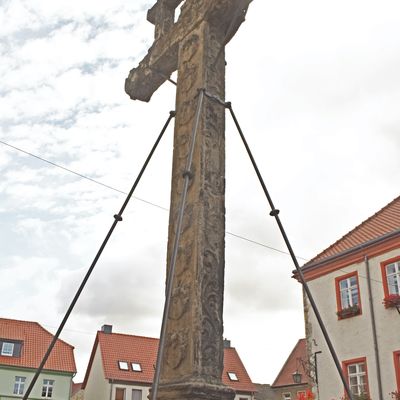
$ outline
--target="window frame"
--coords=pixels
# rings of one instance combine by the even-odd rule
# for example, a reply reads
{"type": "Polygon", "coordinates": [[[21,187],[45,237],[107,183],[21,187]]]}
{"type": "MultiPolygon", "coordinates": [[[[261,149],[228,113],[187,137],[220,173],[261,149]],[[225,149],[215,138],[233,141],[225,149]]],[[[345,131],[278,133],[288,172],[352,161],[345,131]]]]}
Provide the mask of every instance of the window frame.
{"type": "Polygon", "coordinates": [[[55,380],[46,378],[42,380],[44,381],[43,382],[41,396],[43,398],[53,398],[55,380]]]}
{"type": "Polygon", "coordinates": [[[115,389],[114,396],[114,400],[118,399],[117,398],[117,391],[121,391],[123,394],[123,396],[122,396],[124,400],[126,399],[126,388],[120,387],[116,387],[115,389]]]}
{"type": "MultiPolygon", "coordinates": [[[[335,285],[336,295],[337,311],[338,319],[344,319],[362,314],[362,309],[361,298],[360,287],[359,282],[358,271],[355,271],[339,276],[335,278],[335,285]],[[343,308],[342,303],[342,299],[340,287],[340,282],[351,278],[356,277],[356,283],[358,291],[358,311],[353,313],[345,314],[345,310],[347,310],[350,308],[343,308]]],[[[354,306],[349,306],[352,307],[354,306]]]]}
{"type": "Polygon", "coordinates": [[[282,400],[292,400],[292,393],[290,392],[283,392],[282,395],[282,400]],[[289,397],[284,397],[287,395],[289,395],[289,397]]]}
{"type": "Polygon", "coordinates": [[[15,376],[14,386],[13,390],[13,394],[18,395],[22,395],[24,394],[26,379],[26,377],[20,376],[15,376]]]}
{"type": "Polygon", "coordinates": [[[140,399],[142,399],[143,393],[144,392],[140,389],[134,388],[132,388],[131,393],[131,399],[133,400],[134,398],[134,397],[133,393],[135,392],[139,394],[140,392],[140,399]]]}
{"type": "Polygon", "coordinates": [[[2,344],[0,354],[1,356],[12,357],[13,357],[14,353],[15,343],[10,341],[3,341],[2,344]],[[11,346],[10,350],[11,350],[11,354],[10,351],[4,351],[7,346],[11,346]]]}
{"type": "Polygon", "coordinates": [[[131,362],[131,368],[133,372],[143,372],[143,371],[141,363],[137,362],[131,362]]]}
{"type": "MultiPolygon", "coordinates": [[[[366,391],[369,396],[370,392],[369,385],[368,373],[367,358],[365,357],[361,357],[359,358],[351,359],[343,361],[342,362],[342,368],[348,384],[351,391],[351,387],[349,378],[348,367],[349,365],[358,364],[364,363],[365,367],[365,378],[366,391]]],[[[345,389],[344,392],[346,392],[345,389]]]]}
{"type": "Polygon", "coordinates": [[[120,360],[118,360],[118,366],[121,371],[129,371],[129,362],[120,360]],[[126,363],[126,367],[127,368],[123,367],[126,363]]]}
{"type": "Polygon", "coordinates": [[[400,393],[400,350],[393,352],[394,367],[396,379],[397,389],[400,393]]]}
{"type": "MultiPolygon", "coordinates": [[[[389,286],[388,284],[386,267],[391,264],[398,263],[399,265],[399,270],[400,268],[400,256],[397,256],[390,259],[381,262],[381,268],[382,278],[384,293],[385,298],[388,298],[390,294],[389,286]]],[[[400,282],[399,284],[399,295],[400,293],[400,282]]]]}
{"type": "Polygon", "coordinates": [[[230,381],[236,382],[240,380],[239,379],[236,373],[236,372],[231,371],[227,371],[228,379],[229,377],[230,381]]]}

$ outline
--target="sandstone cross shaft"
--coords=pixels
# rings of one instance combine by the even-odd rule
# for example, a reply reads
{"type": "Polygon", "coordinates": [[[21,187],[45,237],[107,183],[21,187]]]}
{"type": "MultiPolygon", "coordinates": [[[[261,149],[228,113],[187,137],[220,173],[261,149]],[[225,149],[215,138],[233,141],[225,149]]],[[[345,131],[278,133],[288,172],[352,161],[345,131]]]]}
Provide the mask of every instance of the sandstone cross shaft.
{"type": "MultiPolygon", "coordinates": [[[[222,317],[224,284],[225,212],[225,110],[223,104],[205,96],[200,117],[191,170],[192,175],[188,191],[177,259],[171,306],[167,321],[165,357],[162,365],[158,399],[233,399],[235,393],[220,383],[223,367],[223,322],[222,317]]],[[[148,53],[135,69],[131,70],[125,84],[125,90],[132,99],[149,101],[152,95],[170,76],[174,71],[178,70],[170,216],[168,248],[169,261],[175,236],[179,201],[183,186],[183,175],[189,150],[190,135],[193,128],[199,93],[201,89],[223,101],[225,97],[225,64],[224,49],[226,44],[234,35],[244,19],[250,0],[185,0],[178,20],[174,22],[175,10],[183,0],[159,0],[148,12],[148,20],[155,25],[155,40],[148,53]]]]}

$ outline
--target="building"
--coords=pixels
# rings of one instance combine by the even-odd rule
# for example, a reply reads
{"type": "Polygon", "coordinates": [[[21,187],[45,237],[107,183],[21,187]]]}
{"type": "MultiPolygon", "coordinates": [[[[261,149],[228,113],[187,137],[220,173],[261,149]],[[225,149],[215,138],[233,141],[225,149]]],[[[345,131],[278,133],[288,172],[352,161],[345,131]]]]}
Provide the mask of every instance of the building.
{"type": "MultiPolygon", "coordinates": [[[[35,322],[31,322],[0,318],[0,400],[22,398],[46,352],[54,336],[35,322]]],[[[57,400],[66,400],[70,398],[72,378],[76,371],[74,356],[74,347],[61,340],[57,340],[56,344],[39,377],[33,389],[29,398],[45,398],[57,400]]]]}
{"type": "MultiPolygon", "coordinates": [[[[374,400],[391,399],[390,393],[400,391],[400,196],[355,228],[302,267],[304,274],[322,317],[352,392],[362,398],[370,398],[374,400]]],[[[308,354],[311,358],[318,352],[318,386],[320,399],[338,399],[344,395],[344,388],[313,312],[307,299],[305,299],[305,317],[308,354]]],[[[314,382],[314,392],[318,388],[314,382]]]]}
{"type": "MultiPolygon", "coordinates": [[[[84,391],[84,400],[146,400],[152,383],[155,368],[159,339],[117,333],[113,333],[111,325],[103,325],[102,330],[97,333],[82,387],[84,391]]],[[[229,341],[225,341],[226,345],[224,352],[224,368],[222,380],[224,384],[233,388],[236,392],[235,400],[253,400],[256,389],[251,380],[235,348],[231,347],[229,341]]]]}
{"type": "Polygon", "coordinates": [[[306,395],[307,391],[311,389],[309,375],[313,373],[314,370],[310,367],[307,354],[306,343],[306,339],[300,339],[296,344],[271,386],[274,394],[273,399],[276,400],[295,400],[301,398],[302,395],[306,395]]]}

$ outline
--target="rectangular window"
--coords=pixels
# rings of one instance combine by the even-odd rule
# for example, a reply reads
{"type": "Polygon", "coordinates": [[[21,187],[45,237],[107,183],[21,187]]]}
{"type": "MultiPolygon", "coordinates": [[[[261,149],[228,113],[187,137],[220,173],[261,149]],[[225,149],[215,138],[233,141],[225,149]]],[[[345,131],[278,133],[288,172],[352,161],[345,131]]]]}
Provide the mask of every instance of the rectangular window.
{"type": "Polygon", "coordinates": [[[283,393],[282,395],[282,399],[285,400],[290,400],[292,399],[291,394],[292,393],[283,393]]]}
{"type": "Polygon", "coordinates": [[[119,369],[128,371],[129,369],[129,367],[128,362],[124,361],[118,361],[118,363],[119,369]]]}
{"type": "Polygon", "coordinates": [[[367,394],[369,393],[367,367],[365,358],[358,359],[343,362],[344,371],[347,378],[350,389],[353,394],[358,395],[367,394]]]}
{"type": "Polygon", "coordinates": [[[123,388],[116,388],[115,393],[115,400],[124,400],[125,398],[125,389],[123,388]]]}
{"type": "Polygon", "coordinates": [[[395,258],[387,261],[381,264],[383,278],[385,297],[387,297],[390,295],[400,295],[400,256],[395,258]]]}
{"type": "Polygon", "coordinates": [[[134,389],[132,389],[132,400],[142,400],[142,390],[134,389]]]}
{"type": "Polygon", "coordinates": [[[142,368],[140,363],[132,362],[131,365],[133,371],[138,372],[142,372],[142,368]]]}
{"type": "Polygon", "coordinates": [[[22,395],[23,395],[25,382],[26,381],[26,377],[16,376],[15,379],[13,394],[22,395]]]}
{"type": "Polygon", "coordinates": [[[43,380],[42,392],[41,396],[47,398],[51,398],[53,395],[54,384],[54,380],[46,379],[43,380]]]}
{"type": "Polygon", "coordinates": [[[14,343],[8,342],[3,342],[2,344],[1,351],[1,355],[4,356],[13,356],[14,348],[14,343]]]}
{"type": "Polygon", "coordinates": [[[340,318],[345,318],[360,314],[361,312],[361,304],[360,300],[359,287],[358,276],[357,272],[352,272],[352,273],[341,276],[335,279],[337,301],[337,313],[340,318]]]}

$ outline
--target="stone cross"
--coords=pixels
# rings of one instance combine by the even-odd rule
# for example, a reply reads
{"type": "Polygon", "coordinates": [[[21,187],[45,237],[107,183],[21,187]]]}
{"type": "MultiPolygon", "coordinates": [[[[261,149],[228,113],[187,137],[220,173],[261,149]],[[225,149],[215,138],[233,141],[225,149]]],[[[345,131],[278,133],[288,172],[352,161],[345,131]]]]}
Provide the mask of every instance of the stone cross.
{"type": "MultiPolygon", "coordinates": [[[[191,177],[187,197],[177,259],[171,305],[166,328],[166,344],[158,394],[158,399],[233,399],[235,393],[221,383],[223,368],[223,311],[225,226],[225,106],[211,97],[205,96],[199,122],[191,170],[191,177]]],[[[234,35],[243,21],[251,0],[185,0],[179,18],[175,23],[175,10],[183,0],[159,0],[148,12],[148,20],[155,25],[155,41],[137,68],[131,70],[125,84],[125,89],[130,98],[148,102],[152,95],[170,76],[174,71],[178,70],[170,216],[168,246],[168,260],[170,260],[175,236],[179,201],[183,186],[183,178],[199,95],[201,89],[223,102],[225,97],[225,64],[224,49],[226,44],[234,35]]]]}

